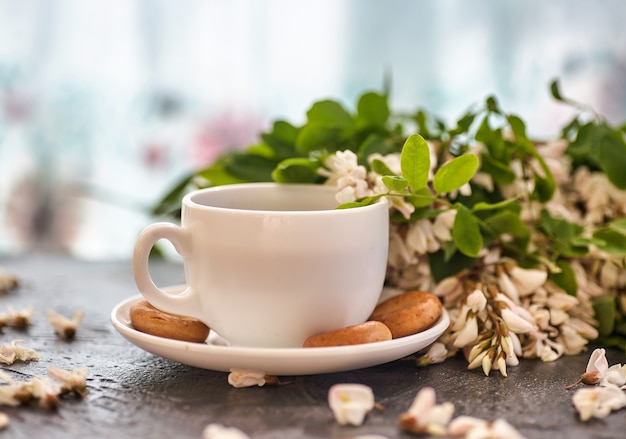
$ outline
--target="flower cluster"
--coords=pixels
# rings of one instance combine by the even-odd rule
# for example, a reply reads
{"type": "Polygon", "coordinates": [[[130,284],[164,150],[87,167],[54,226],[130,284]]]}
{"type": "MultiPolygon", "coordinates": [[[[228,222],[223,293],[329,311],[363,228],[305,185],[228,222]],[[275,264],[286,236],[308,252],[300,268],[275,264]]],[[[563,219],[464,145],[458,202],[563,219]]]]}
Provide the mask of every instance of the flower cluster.
{"type": "MultiPolygon", "coordinates": [[[[590,300],[600,295],[607,282],[597,283],[584,266],[585,260],[573,260],[570,265],[577,281],[576,295],[570,295],[549,278],[549,265],[540,263],[534,268],[522,268],[512,257],[501,255],[510,241],[507,236],[482,249],[471,265],[453,275],[436,281],[432,273],[429,256],[444,249],[452,240],[452,232],[457,210],[443,207],[434,215],[414,220],[391,223],[387,283],[398,288],[416,288],[433,291],[439,296],[450,315],[452,323],[437,345],[440,354],[420,359],[419,364],[440,361],[462,349],[468,360],[470,369],[481,367],[486,375],[495,368],[506,376],[506,367],[518,365],[520,358],[539,358],[544,361],[553,361],[565,354],[577,354],[583,351],[589,340],[599,337],[590,300]]],[[[337,200],[343,203],[390,192],[382,182],[382,176],[358,164],[356,155],[350,151],[340,151],[326,159],[320,173],[327,177],[326,184],[337,186],[337,200]]],[[[508,196],[517,199],[527,196],[532,182],[520,175],[519,180],[505,188],[508,196]]],[[[560,143],[545,145],[539,148],[544,150],[555,175],[560,176],[568,173],[565,164],[547,152],[558,150],[560,143]]],[[[403,196],[389,196],[391,209],[400,212],[407,220],[416,209],[403,196]]],[[[368,160],[380,160],[393,172],[400,172],[400,161],[398,153],[386,156],[374,155],[368,160]]],[[[616,265],[603,263],[604,277],[619,285],[619,274],[608,270],[616,265]]],[[[482,188],[493,189],[493,183],[487,175],[476,173],[474,178],[482,188]]],[[[519,216],[532,220],[532,212],[537,210],[534,201],[528,200],[519,216]]],[[[602,209],[606,212],[609,206],[594,202],[595,209],[602,209]]],[[[436,145],[429,144],[432,157],[437,157],[436,145]]],[[[438,162],[432,159],[430,176],[434,174],[438,162]]],[[[471,186],[463,185],[459,191],[471,192],[471,186]]],[[[523,168],[519,163],[511,166],[521,172],[523,168]]],[[[537,160],[530,160],[530,166],[538,167],[537,160]]],[[[552,203],[552,210],[559,211],[559,205],[552,203]]],[[[612,208],[622,209],[613,203],[612,208]]]]}
{"type": "Polygon", "coordinates": [[[453,325],[420,361],[423,365],[463,351],[472,367],[481,367],[486,374],[495,368],[503,374],[522,357],[553,361],[563,355],[581,353],[591,338],[624,349],[626,338],[626,176],[626,130],[612,125],[586,106],[563,97],[556,81],[549,86],[552,96],[559,102],[574,108],[577,113],[556,139],[546,142],[529,138],[524,121],[519,116],[505,112],[492,95],[481,105],[473,107],[450,125],[421,109],[411,114],[393,114],[386,93],[367,92],[360,97],[353,113],[338,102],[327,100],[314,103],[301,127],[277,120],[270,131],[263,134],[260,142],[243,151],[225,154],[210,167],[195,172],[173,189],[153,211],[157,214],[179,212],[179,199],[201,181],[204,186],[256,181],[319,184],[335,187],[340,208],[364,206],[385,196],[390,206],[390,240],[386,281],[388,287],[437,291],[448,311],[453,325]]]}

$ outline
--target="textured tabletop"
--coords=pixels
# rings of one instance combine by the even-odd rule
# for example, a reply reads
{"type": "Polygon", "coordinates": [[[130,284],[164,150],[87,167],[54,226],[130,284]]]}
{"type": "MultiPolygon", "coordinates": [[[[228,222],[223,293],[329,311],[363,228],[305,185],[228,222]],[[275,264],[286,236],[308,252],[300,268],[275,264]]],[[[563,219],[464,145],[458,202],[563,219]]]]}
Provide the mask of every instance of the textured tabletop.
{"type": "MultiPolygon", "coordinates": [[[[572,391],[565,390],[565,386],[575,381],[585,369],[589,354],[563,358],[553,363],[524,360],[504,378],[497,373],[487,378],[479,370],[467,371],[464,359],[452,359],[440,364],[418,369],[410,358],[356,371],[306,376],[280,377],[283,385],[245,388],[234,388],[227,383],[227,373],[189,367],[145,352],[124,339],[110,324],[110,313],[117,303],[137,293],[128,262],[92,263],[55,255],[36,254],[0,259],[0,265],[18,276],[22,283],[21,288],[0,296],[0,308],[33,306],[35,312],[31,324],[25,331],[6,327],[0,335],[2,345],[18,339],[39,353],[39,361],[2,366],[15,380],[27,380],[34,376],[43,377],[51,364],[66,369],[89,367],[88,392],[86,399],[65,398],[56,411],[46,411],[36,406],[0,407],[10,418],[9,425],[0,435],[13,438],[149,438],[201,438],[204,427],[211,422],[239,428],[253,438],[345,438],[363,434],[380,434],[390,438],[413,437],[397,428],[397,417],[408,408],[419,389],[428,386],[435,388],[438,400],[455,403],[455,415],[466,414],[490,420],[504,417],[528,438],[626,438],[626,416],[624,411],[617,412],[602,420],[580,422],[571,401],[572,391]],[[327,393],[332,384],[348,382],[363,383],[373,388],[376,400],[385,410],[374,409],[361,427],[341,427],[335,421],[327,403],[327,393]],[[86,313],[74,341],[63,341],[55,335],[44,316],[49,309],[69,316],[79,308],[86,313]]],[[[183,267],[175,263],[153,262],[150,269],[160,285],[179,284],[183,279],[183,267]]],[[[626,362],[624,355],[610,350],[607,355],[610,364],[626,362]]]]}

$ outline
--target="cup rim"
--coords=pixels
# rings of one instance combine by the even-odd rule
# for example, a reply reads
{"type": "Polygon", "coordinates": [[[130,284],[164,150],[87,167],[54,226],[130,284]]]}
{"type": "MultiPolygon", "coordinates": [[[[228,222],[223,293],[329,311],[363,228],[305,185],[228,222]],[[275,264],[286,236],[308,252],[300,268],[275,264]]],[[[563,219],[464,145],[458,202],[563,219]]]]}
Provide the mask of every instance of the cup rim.
{"type": "Polygon", "coordinates": [[[247,187],[252,187],[260,189],[266,189],[278,187],[301,189],[323,192],[336,192],[335,186],[326,186],[321,184],[307,183],[288,183],[266,182],[251,182],[249,183],[238,183],[215,186],[195,190],[190,192],[183,197],[182,204],[194,209],[248,213],[300,215],[322,214],[327,215],[332,212],[337,215],[341,215],[348,214],[355,211],[372,210],[378,209],[382,206],[388,207],[388,200],[384,197],[369,205],[340,209],[333,208],[312,210],[277,210],[228,208],[224,207],[201,204],[192,199],[202,193],[213,192],[235,190],[247,187]]]}

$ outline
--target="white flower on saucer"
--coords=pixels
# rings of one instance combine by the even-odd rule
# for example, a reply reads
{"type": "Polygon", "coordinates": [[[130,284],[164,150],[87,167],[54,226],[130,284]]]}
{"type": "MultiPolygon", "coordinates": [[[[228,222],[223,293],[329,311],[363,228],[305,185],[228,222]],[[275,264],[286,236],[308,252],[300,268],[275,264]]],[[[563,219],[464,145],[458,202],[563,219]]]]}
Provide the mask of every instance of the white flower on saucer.
{"type": "Polygon", "coordinates": [[[249,439],[249,436],[240,430],[236,428],[232,427],[228,427],[215,423],[207,425],[203,431],[202,439],[249,439]]]}
{"type": "Polygon", "coordinates": [[[590,388],[584,388],[577,390],[573,397],[573,403],[582,421],[587,421],[593,417],[598,418],[603,418],[607,416],[614,410],[618,410],[626,406],[626,395],[621,389],[614,385],[608,384],[609,385],[590,388]]]}
{"type": "Polygon", "coordinates": [[[364,421],[366,415],[373,409],[375,404],[373,390],[369,387],[362,384],[336,384],[329,389],[328,396],[328,403],[332,411],[337,422],[341,425],[347,425],[360,426],[364,421]]]}
{"type": "Polygon", "coordinates": [[[408,411],[404,413],[400,416],[399,423],[400,428],[406,431],[419,434],[427,434],[435,436],[444,436],[447,432],[447,427],[454,412],[454,404],[447,402],[437,405],[435,390],[429,387],[425,387],[419,391],[408,411]]]}

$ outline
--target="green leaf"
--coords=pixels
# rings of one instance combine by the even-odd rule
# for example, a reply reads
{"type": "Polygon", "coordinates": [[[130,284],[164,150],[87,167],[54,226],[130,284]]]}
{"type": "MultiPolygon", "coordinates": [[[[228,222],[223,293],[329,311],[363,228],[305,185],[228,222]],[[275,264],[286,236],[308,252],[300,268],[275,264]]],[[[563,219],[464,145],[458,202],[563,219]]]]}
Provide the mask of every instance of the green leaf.
{"type": "Polygon", "coordinates": [[[392,192],[402,192],[406,189],[408,185],[408,181],[403,177],[386,175],[381,178],[386,187],[392,192]]]}
{"type": "Polygon", "coordinates": [[[345,209],[361,207],[365,206],[370,205],[378,201],[383,195],[378,195],[374,196],[366,197],[358,201],[345,203],[341,204],[340,205],[335,208],[337,209],[345,209]]]}
{"type": "Polygon", "coordinates": [[[518,197],[514,198],[510,198],[499,202],[493,203],[489,203],[481,201],[473,205],[471,210],[474,212],[481,211],[498,210],[509,206],[514,204],[518,202],[518,197]]]}
{"type": "Polygon", "coordinates": [[[272,179],[277,182],[282,183],[314,183],[322,178],[317,174],[317,170],[320,166],[319,161],[306,158],[291,158],[282,161],[279,163],[272,173],[272,179]]]}
{"type": "Polygon", "coordinates": [[[247,182],[267,182],[272,181],[272,173],[278,162],[273,159],[261,156],[239,153],[228,156],[224,161],[224,169],[229,174],[247,182]]]}
{"type": "Polygon", "coordinates": [[[435,192],[439,194],[446,193],[456,190],[471,180],[479,166],[479,159],[473,154],[465,154],[451,160],[440,167],[434,175],[433,186],[435,192]]]}
{"type": "Polygon", "coordinates": [[[626,189],[626,145],[622,134],[614,131],[606,126],[596,146],[596,156],[600,166],[606,174],[609,180],[617,187],[621,189],[626,189]]]}
{"type": "Polygon", "coordinates": [[[308,153],[317,150],[325,150],[333,152],[338,149],[338,142],[341,137],[342,130],[336,127],[332,127],[316,122],[310,122],[302,127],[296,139],[296,149],[302,153],[308,153]]]}
{"type": "Polygon", "coordinates": [[[195,175],[187,175],[175,185],[170,190],[161,200],[157,205],[152,208],[151,213],[154,215],[165,215],[178,210],[180,207],[181,200],[186,192],[194,176],[195,175]]]}
{"type": "Polygon", "coordinates": [[[515,115],[511,114],[507,116],[507,120],[515,136],[518,141],[528,141],[526,133],[526,127],[524,121],[519,117],[515,115]]]}
{"type": "Polygon", "coordinates": [[[393,144],[389,139],[377,134],[371,134],[359,145],[357,154],[359,163],[364,165],[367,163],[367,159],[373,154],[377,153],[382,155],[386,155],[400,151],[400,147],[393,144]]]}
{"type": "Polygon", "coordinates": [[[489,96],[486,100],[486,106],[488,110],[489,111],[495,113],[501,113],[501,111],[498,105],[496,98],[493,96],[489,96]]]}
{"type": "Polygon", "coordinates": [[[374,159],[371,164],[371,170],[380,175],[384,176],[389,175],[393,176],[395,175],[382,160],[378,159],[374,159]]]}
{"type": "Polygon", "coordinates": [[[458,135],[462,133],[468,132],[476,117],[476,114],[473,112],[468,112],[458,119],[457,125],[454,129],[450,130],[450,135],[458,135]]]}
{"type": "Polygon", "coordinates": [[[626,218],[615,220],[608,224],[608,227],[613,230],[622,234],[626,235],[626,218]]]}
{"type": "Polygon", "coordinates": [[[404,196],[405,200],[417,208],[425,207],[430,205],[434,200],[433,196],[428,188],[425,187],[417,191],[415,191],[410,195],[404,196]]]}
{"type": "Polygon", "coordinates": [[[390,112],[386,96],[371,92],[362,94],[357,104],[357,113],[359,122],[367,126],[384,127],[390,115],[390,112]]]}
{"type": "Polygon", "coordinates": [[[483,246],[483,240],[478,221],[468,208],[460,204],[457,208],[457,215],[456,215],[452,231],[453,241],[460,251],[467,256],[472,257],[477,257],[483,246]]]}
{"type": "Polygon", "coordinates": [[[574,271],[569,263],[562,259],[558,259],[555,264],[560,268],[560,272],[550,272],[549,277],[554,283],[562,289],[569,295],[576,296],[578,291],[578,286],[575,275],[574,271]]]}
{"type": "Polygon", "coordinates": [[[299,129],[287,122],[281,120],[274,122],[272,132],[261,134],[262,140],[273,150],[276,157],[281,158],[287,158],[300,155],[296,150],[295,145],[299,130],[299,129]]]}
{"type": "Polygon", "coordinates": [[[420,190],[427,185],[430,166],[430,153],[429,148],[424,138],[417,134],[412,134],[405,142],[401,154],[401,164],[402,176],[407,179],[413,192],[420,190]]]}
{"type": "Polygon", "coordinates": [[[562,95],[560,90],[560,86],[557,78],[550,83],[550,90],[552,97],[558,101],[565,102],[565,100],[562,95]]]}
{"type": "Polygon", "coordinates": [[[505,210],[489,217],[484,221],[492,230],[497,235],[507,234],[516,238],[525,239],[530,236],[530,232],[524,221],[520,218],[519,214],[510,210],[505,210]]]}
{"type": "Polygon", "coordinates": [[[433,277],[438,282],[447,277],[455,275],[462,271],[464,269],[471,267],[475,260],[457,251],[455,251],[444,249],[444,250],[429,254],[429,263],[433,277]]]}
{"type": "Polygon", "coordinates": [[[596,244],[600,249],[608,253],[621,256],[626,256],[626,235],[611,228],[604,228],[597,230],[593,233],[593,237],[595,240],[599,240],[596,244]]]}
{"type": "Polygon", "coordinates": [[[350,113],[338,102],[330,100],[324,100],[315,103],[307,113],[307,119],[309,123],[313,122],[328,127],[351,128],[355,125],[354,119],[350,113]]]}
{"type": "Polygon", "coordinates": [[[611,335],[615,327],[616,311],[616,305],[615,300],[612,296],[606,295],[593,301],[593,307],[596,319],[598,322],[598,334],[602,337],[611,335]]]}
{"type": "Polygon", "coordinates": [[[498,161],[489,154],[483,153],[481,156],[482,164],[481,171],[490,175],[493,179],[495,183],[502,184],[510,184],[514,182],[516,178],[515,172],[505,163],[498,161]]]}

